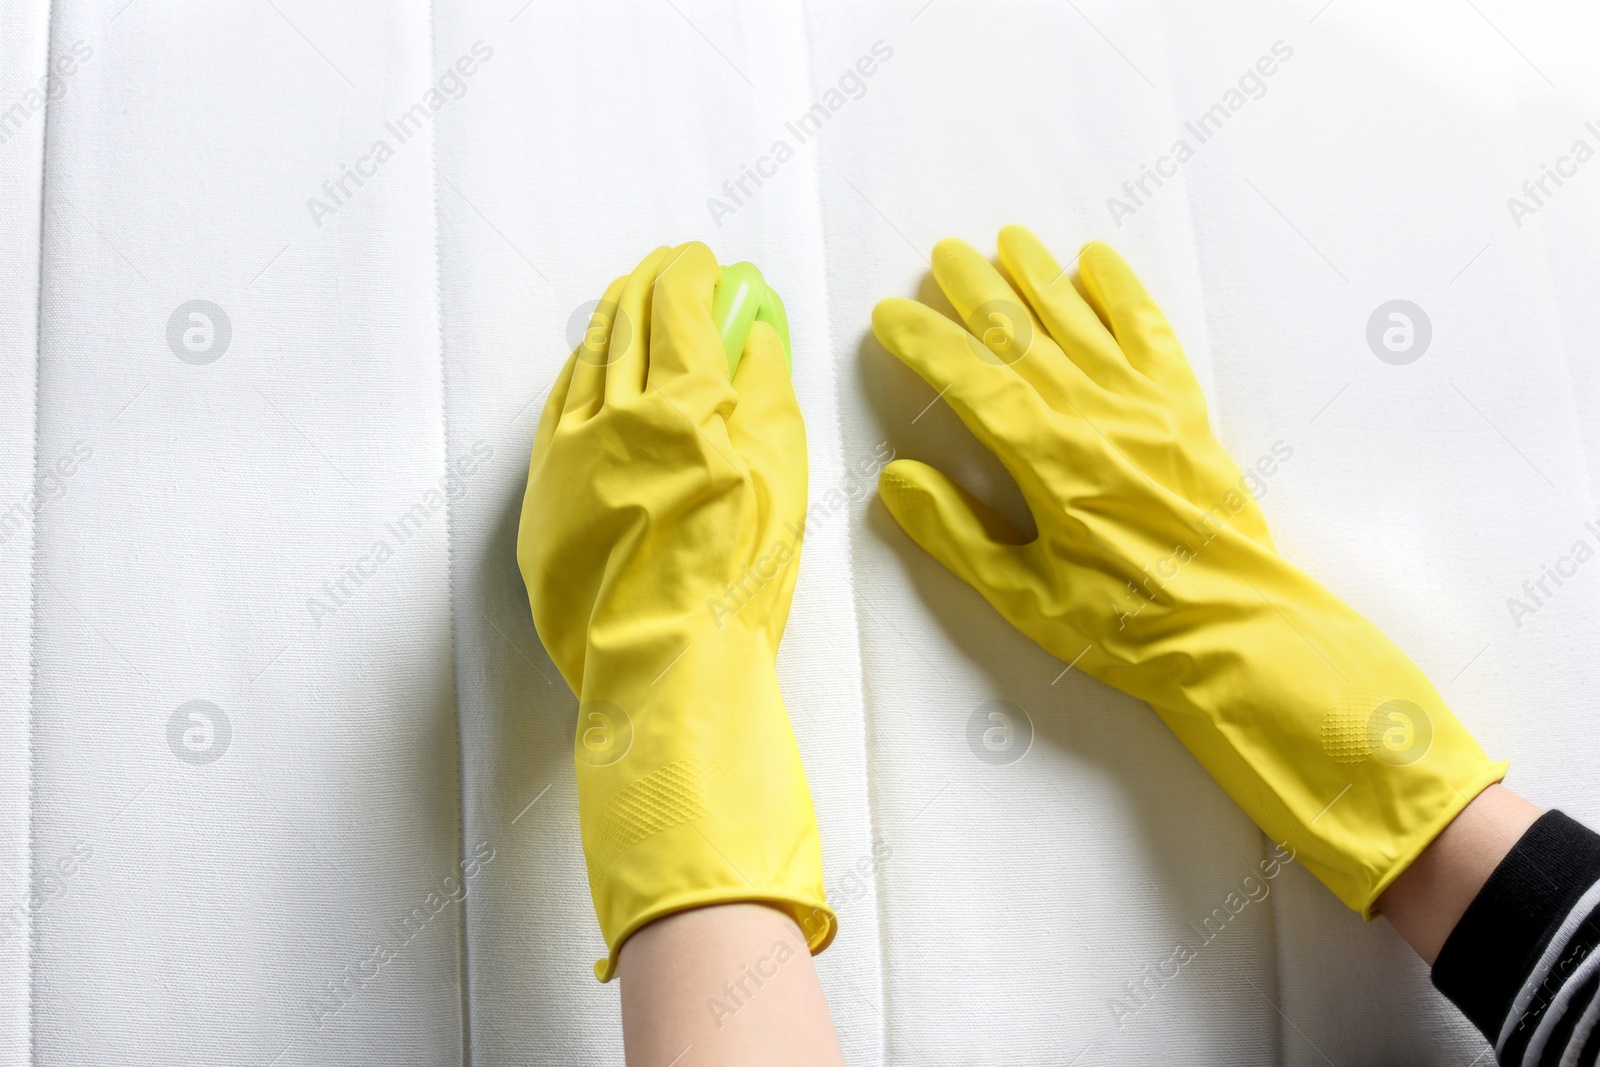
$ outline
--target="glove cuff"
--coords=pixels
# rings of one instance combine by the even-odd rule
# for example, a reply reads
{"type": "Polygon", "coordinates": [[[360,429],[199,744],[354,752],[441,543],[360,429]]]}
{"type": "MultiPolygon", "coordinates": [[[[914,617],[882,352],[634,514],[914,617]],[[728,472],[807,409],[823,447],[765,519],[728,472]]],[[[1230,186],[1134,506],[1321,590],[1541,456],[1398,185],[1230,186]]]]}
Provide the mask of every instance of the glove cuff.
{"type": "Polygon", "coordinates": [[[1369,920],[1378,897],[1479,793],[1505,776],[1508,764],[1492,762],[1414,667],[1388,687],[1359,686],[1330,712],[1308,702],[1267,703],[1248,695],[1224,708],[1157,708],[1162,717],[1214,777],[1266,834],[1285,846],[1345,904],[1369,920]]]}
{"type": "MultiPolygon", "coordinates": [[[[581,829],[593,901],[609,953],[594,969],[602,982],[614,976],[622,944],[639,927],[676,911],[738,901],[764,902],[794,916],[813,952],[821,951],[834,937],[837,919],[824,898],[819,833],[800,756],[778,686],[772,654],[763,635],[731,627],[698,634],[671,667],[582,702],[576,752],[581,829]]],[[[623,670],[595,670],[589,677],[626,679],[623,670]]]]}

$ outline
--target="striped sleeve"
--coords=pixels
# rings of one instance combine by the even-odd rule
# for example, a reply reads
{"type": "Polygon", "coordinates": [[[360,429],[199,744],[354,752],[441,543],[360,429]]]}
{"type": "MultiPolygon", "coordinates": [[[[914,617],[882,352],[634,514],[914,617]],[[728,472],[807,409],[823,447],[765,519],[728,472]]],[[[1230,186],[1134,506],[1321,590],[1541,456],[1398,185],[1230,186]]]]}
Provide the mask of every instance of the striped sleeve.
{"type": "Polygon", "coordinates": [[[1498,1062],[1506,1067],[1570,1067],[1596,1064],[1600,1045],[1600,926],[1600,836],[1559,812],[1551,811],[1535,822],[1498,866],[1447,939],[1431,972],[1435,986],[1458,1006],[1493,1044],[1498,1062]]]}

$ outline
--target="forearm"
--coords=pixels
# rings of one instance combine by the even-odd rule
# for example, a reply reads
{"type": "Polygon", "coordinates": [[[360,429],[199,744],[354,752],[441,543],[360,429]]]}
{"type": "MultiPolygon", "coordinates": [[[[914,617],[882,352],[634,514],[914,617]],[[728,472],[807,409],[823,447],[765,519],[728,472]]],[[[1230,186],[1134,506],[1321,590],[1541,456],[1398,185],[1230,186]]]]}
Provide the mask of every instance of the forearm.
{"type": "Polygon", "coordinates": [[[843,1064],[825,998],[802,932],[788,915],[760,904],[740,903],[682,911],[643,927],[626,940],[620,959],[622,1018],[627,1064],[654,1067],[692,1063],[697,1067],[742,1067],[747,1064],[825,1066],[843,1064]]]}

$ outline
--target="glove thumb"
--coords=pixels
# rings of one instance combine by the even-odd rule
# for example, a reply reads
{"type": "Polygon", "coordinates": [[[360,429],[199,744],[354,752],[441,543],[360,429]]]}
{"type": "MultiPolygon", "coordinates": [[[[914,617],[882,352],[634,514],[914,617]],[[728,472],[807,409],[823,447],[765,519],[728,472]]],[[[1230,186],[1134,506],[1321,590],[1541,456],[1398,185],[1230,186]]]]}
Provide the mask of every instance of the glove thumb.
{"type": "Polygon", "coordinates": [[[1008,525],[989,508],[936,469],[914,460],[894,460],[880,472],[878,492],[890,514],[918,545],[997,606],[1010,602],[1015,592],[1030,582],[1024,547],[1000,540],[995,536],[1008,525]]]}

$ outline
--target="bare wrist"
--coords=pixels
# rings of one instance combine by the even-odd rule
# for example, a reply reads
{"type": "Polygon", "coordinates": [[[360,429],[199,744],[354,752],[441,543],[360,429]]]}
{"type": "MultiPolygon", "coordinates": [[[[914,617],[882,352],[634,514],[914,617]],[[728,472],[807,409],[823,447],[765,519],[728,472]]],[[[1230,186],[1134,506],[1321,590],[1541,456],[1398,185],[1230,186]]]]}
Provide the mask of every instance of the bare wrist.
{"type": "Polygon", "coordinates": [[[1457,922],[1498,865],[1544,810],[1498,784],[1489,786],[1463,810],[1378,900],[1377,911],[1383,914],[1425,962],[1432,965],[1457,922]]]}

